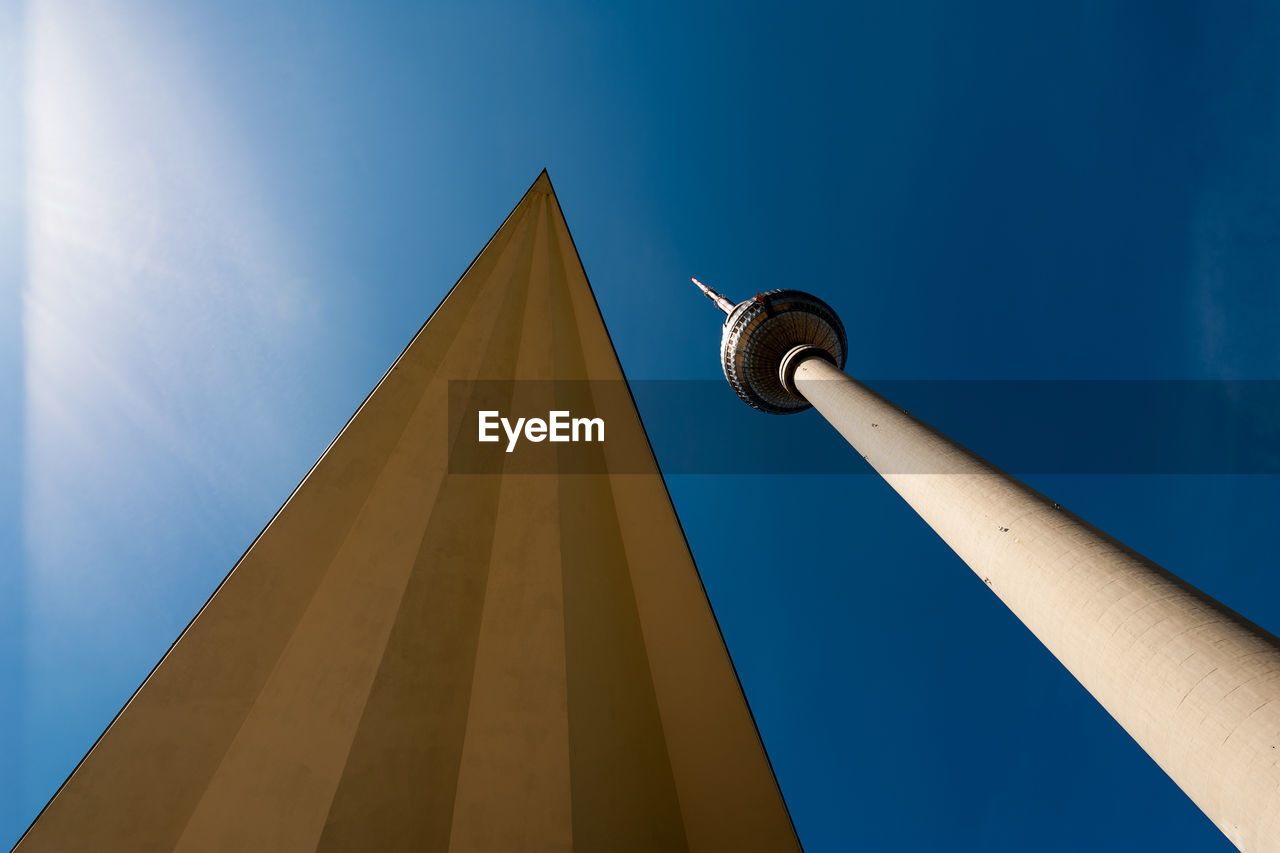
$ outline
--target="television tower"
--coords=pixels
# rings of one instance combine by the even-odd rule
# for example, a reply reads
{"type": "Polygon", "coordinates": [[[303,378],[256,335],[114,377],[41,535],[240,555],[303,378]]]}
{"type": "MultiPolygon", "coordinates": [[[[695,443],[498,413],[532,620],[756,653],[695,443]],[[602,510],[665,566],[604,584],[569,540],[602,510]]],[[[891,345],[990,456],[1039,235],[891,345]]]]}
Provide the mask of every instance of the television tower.
{"type": "Polygon", "coordinates": [[[1280,852],[1280,640],[911,415],[842,371],[847,357],[847,337],[837,314],[819,298],[796,290],[772,290],[735,304],[696,279],[692,280],[725,314],[720,357],[726,380],[746,403],[765,412],[787,414],[813,406],[996,594],[1240,850],[1252,853],[1280,852]]]}

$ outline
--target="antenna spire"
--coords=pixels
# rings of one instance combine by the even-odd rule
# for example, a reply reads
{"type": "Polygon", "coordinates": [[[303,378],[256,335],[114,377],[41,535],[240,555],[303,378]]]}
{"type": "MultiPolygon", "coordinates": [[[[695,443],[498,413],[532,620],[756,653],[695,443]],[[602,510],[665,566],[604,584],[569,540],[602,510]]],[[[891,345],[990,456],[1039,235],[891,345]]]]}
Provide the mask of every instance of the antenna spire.
{"type": "Polygon", "coordinates": [[[700,281],[695,277],[691,277],[691,281],[726,314],[731,313],[734,307],[733,303],[723,296],[700,281]]]}

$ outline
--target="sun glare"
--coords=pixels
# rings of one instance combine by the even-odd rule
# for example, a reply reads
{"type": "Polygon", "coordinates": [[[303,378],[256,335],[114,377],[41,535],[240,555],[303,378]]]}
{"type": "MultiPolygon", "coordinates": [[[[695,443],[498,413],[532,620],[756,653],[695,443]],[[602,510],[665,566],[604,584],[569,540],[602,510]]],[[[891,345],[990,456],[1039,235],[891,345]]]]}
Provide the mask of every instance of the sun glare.
{"type": "MultiPolygon", "coordinates": [[[[274,226],[247,142],[214,79],[192,59],[191,27],[180,27],[153,4],[33,1],[25,21],[26,280],[23,292],[25,359],[24,537],[27,554],[27,651],[34,676],[27,689],[28,721],[36,728],[59,700],[55,673],[69,667],[82,672],[140,639],[120,637],[118,627],[157,607],[182,580],[181,548],[167,531],[207,525],[191,496],[237,490],[242,484],[223,459],[267,452],[281,419],[275,392],[290,380],[279,367],[304,304],[303,284],[274,226]],[[103,566],[128,567],[128,577],[103,566]]],[[[149,646],[132,659],[154,662],[156,651],[149,646]]]]}

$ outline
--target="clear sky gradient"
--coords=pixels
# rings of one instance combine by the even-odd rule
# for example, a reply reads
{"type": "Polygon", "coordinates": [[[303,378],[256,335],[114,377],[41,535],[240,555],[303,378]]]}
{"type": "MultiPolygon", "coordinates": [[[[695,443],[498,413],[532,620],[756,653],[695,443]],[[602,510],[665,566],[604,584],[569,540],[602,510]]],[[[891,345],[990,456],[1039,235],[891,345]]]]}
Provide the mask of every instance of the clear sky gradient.
{"type": "MultiPolygon", "coordinates": [[[[0,399],[0,847],[17,838],[292,489],[543,167],[548,167],[625,369],[633,379],[717,379],[718,314],[686,281],[693,273],[737,298],[782,285],[812,290],[839,310],[850,332],[849,372],[870,379],[1280,379],[1280,15],[1273,4],[1176,2],[554,3],[183,2],[26,0],[0,11],[0,399]]],[[[957,558],[875,476],[752,476],[748,457],[737,475],[668,477],[674,499],[805,847],[821,851],[1228,851],[1227,841],[957,558]]],[[[1264,626],[1280,629],[1280,583],[1275,554],[1280,477],[1035,475],[1031,484],[1264,626]]],[[[824,426],[813,412],[775,423],[739,404],[710,427],[752,436],[757,451],[824,426]]],[[[642,416],[655,426],[681,416],[642,399],[642,416]]]]}

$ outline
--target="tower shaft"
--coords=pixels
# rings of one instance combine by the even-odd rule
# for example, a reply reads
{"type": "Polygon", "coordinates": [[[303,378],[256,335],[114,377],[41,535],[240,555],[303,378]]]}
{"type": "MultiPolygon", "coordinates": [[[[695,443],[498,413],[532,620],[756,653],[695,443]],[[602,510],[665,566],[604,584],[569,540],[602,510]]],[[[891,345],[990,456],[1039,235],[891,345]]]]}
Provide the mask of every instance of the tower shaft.
{"type": "Polygon", "coordinates": [[[1045,645],[1238,848],[1249,853],[1280,852],[1280,640],[902,410],[821,357],[809,357],[795,366],[794,386],[1045,645]]]}

